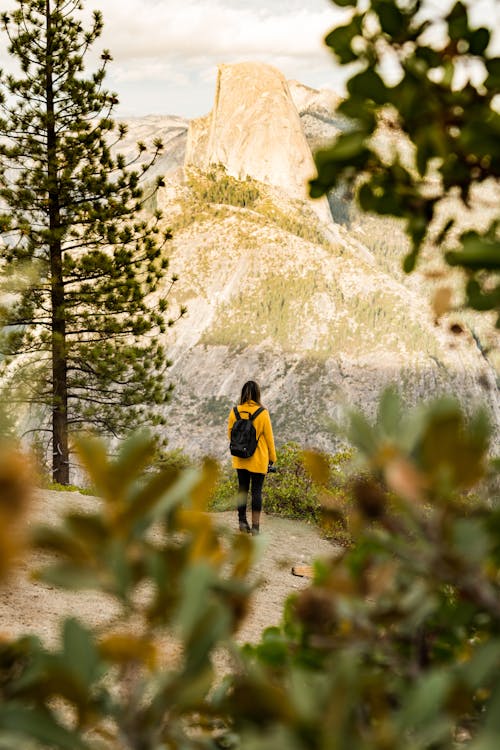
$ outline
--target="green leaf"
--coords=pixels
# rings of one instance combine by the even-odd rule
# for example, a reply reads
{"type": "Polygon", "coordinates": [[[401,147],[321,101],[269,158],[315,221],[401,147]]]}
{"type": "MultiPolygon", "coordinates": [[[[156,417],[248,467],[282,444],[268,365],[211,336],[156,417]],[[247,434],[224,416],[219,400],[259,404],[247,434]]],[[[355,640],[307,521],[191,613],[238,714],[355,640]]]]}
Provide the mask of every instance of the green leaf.
{"type": "Polygon", "coordinates": [[[439,67],[442,63],[442,58],[441,54],[437,51],[430,47],[424,46],[420,46],[415,49],[415,57],[418,61],[423,60],[428,68],[435,68],[439,67]]]}
{"type": "Polygon", "coordinates": [[[500,732],[500,681],[497,679],[494,686],[491,697],[486,708],[486,716],[482,723],[486,731],[496,733],[497,739],[500,732]]]}
{"type": "Polygon", "coordinates": [[[151,521],[157,505],[162,504],[162,508],[166,508],[163,499],[166,494],[176,483],[182,477],[182,473],[178,467],[167,467],[151,475],[134,491],[127,506],[119,519],[119,527],[125,530],[134,529],[142,532],[151,521]]]}
{"type": "Polygon", "coordinates": [[[454,266],[459,266],[473,270],[485,269],[488,270],[500,270],[500,242],[491,240],[490,238],[484,237],[474,232],[470,232],[462,236],[462,249],[459,251],[454,251],[446,253],[445,257],[448,264],[454,266]]]}
{"type": "Polygon", "coordinates": [[[264,630],[261,641],[256,647],[256,652],[260,660],[265,664],[269,666],[274,667],[285,664],[287,660],[288,653],[287,643],[279,627],[271,627],[264,630]]]}
{"type": "Polygon", "coordinates": [[[110,489],[114,489],[118,493],[122,493],[124,489],[130,487],[133,479],[137,479],[141,474],[145,467],[150,463],[154,453],[154,440],[150,434],[146,431],[137,431],[121,445],[119,453],[117,457],[110,467],[110,481],[111,485],[110,489]]]}
{"type": "Polygon", "coordinates": [[[184,594],[178,615],[178,621],[183,633],[188,634],[203,617],[207,604],[210,589],[214,582],[214,569],[206,563],[192,564],[184,573],[183,582],[183,588],[184,594]]]}
{"type": "Polygon", "coordinates": [[[476,279],[471,279],[467,284],[465,289],[467,293],[467,303],[475,310],[491,310],[496,307],[500,307],[500,285],[491,291],[484,293],[479,283],[476,279]]]}
{"type": "Polygon", "coordinates": [[[62,563],[46,567],[37,574],[37,579],[60,588],[68,590],[84,590],[89,589],[102,590],[102,582],[100,577],[96,572],[80,566],[67,563],[62,563]]]}
{"type": "Polygon", "coordinates": [[[452,533],[453,535],[453,544],[457,551],[466,559],[473,563],[479,564],[489,552],[491,545],[491,541],[482,521],[475,519],[457,519],[453,525],[452,533]]]}
{"type": "Polygon", "coordinates": [[[482,687],[489,680],[491,676],[496,676],[500,657],[500,641],[496,639],[475,647],[471,659],[460,667],[460,674],[466,681],[468,685],[475,689],[482,687]]]}
{"type": "MultiPolygon", "coordinates": [[[[106,526],[104,518],[98,514],[86,514],[70,513],[65,519],[65,524],[67,528],[80,542],[85,548],[86,553],[88,554],[88,549],[103,545],[109,538],[109,531],[106,526]]],[[[72,559],[78,559],[75,555],[72,559]]]]}
{"type": "Polygon", "coordinates": [[[468,32],[468,21],[467,10],[461,1],[456,3],[447,17],[448,27],[448,32],[451,39],[456,41],[466,37],[468,32]]]}
{"type": "Polygon", "coordinates": [[[382,2],[377,4],[376,11],[379,17],[381,27],[384,33],[392,37],[397,39],[400,33],[404,31],[406,27],[406,20],[404,15],[394,2],[382,2]]]}
{"type": "Polygon", "coordinates": [[[215,647],[230,635],[232,619],[228,608],[214,599],[207,601],[206,593],[203,598],[204,608],[203,614],[199,616],[194,626],[188,632],[184,631],[185,643],[185,674],[190,678],[207,670],[210,666],[211,655],[215,647]]]}
{"type": "Polygon", "coordinates": [[[491,34],[489,30],[485,27],[481,27],[473,30],[468,36],[469,46],[469,52],[474,55],[481,56],[483,55],[490,42],[491,34]]]}
{"type": "Polygon", "coordinates": [[[494,57],[496,58],[486,59],[484,62],[486,68],[488,72],[488,76],[485,81],[485,86],[491,91],[497,92],[500,88],[500,57],[494,57]]]}
{"type": "Polygon", "coordinates": [[[452,676],[449,672],[436,670],[427,674],[421,675],[415,687],[410,690],[401,711],[401,720],[403,726],[419,727],[438,718],[452,686],[452,676]]]}
{"type": "MultiPolygon", "coordinates": [[[[341,161],[347,159],[351,159],[359,154],[363,153],[367,136],[366,132],[362,131],[355,131],[340,135],[328,152],[328,158],[332,161],[341,161]]],[[[321,166],[321,161],[322,157],[318,154],[318,165],[321,166]]]]}
{"type": "Polygon", "coordinates": [[[385,84],[379,74],[370,67],[364,71],[355,75],[348,81],[347,86],[348,91],[351,96],[373,101],[379,105],[389,103],[392,99],[391,92],[385,84]]]}
{"type": "Polygon", "coordinates": [[[99,673],[100,662],[98,653],[90,633],[78,620],[71,618],[64,621],[63,632],[63,652],[62,656],[68,668],[86,687],[90,687],[93,681],[98,677],[99,673]]]}
{"type": "Polygon", "coordinates": [[[200,472],[198,468],[189,468],[181,472],[175,482],[166,487],[158,501],[153,504],[150,511],[150,515],[152,519],[162,519],[172,510],[182,502],[183,502],[189,497],[200,481],[200,472]]]}
{"type": "Polygon", "coordinates": [[[444,491],[469,488],[482,478],[486,470],[486,460],[488,441],[483,430],[467,425],[460,405],[455,399],[443,398],[433,403],[430,407],[421,440],[421,456],[423,468],[427,471],[429,477],[444,491]],[[440,486],[443,481],[445,486],[440,486]]]}
{"type": "Polygon", "coordinates": [[[84,750],[88,747],[77,733],[69,731],[58,723],[50,712],[39,709],[32,709],[16,703],[2,704],[0,708],[0,729],[15,732],[22,736],[30,737],[48,746],[62,750],[84,750]]]}
{"type": "Polygon", "coordinates": [[[427,171],[429,161],[436,156],[436,152],[435,143],[433,137],[432,128],[424,129],[415,135],[415,144],[417,148],[416,159],[417,168],[421,176],[425,175],[427,171]]]}
{"type": "Polygon", "coordinates": [[[389,437],[397,437],[400,432],[402,416],[402,406],[401,399],[397,390],[394,386],[384,390],[379,403],[377,419],[377,427],[381,430],[389,437]]]}
{"type": "Polygon", "coordinates": [[[163,704],[169,705],[174,704],[178,712],[192,712],[204,705],[208,694],[213,684],[213,667],[206,659],[202,666],[194,670],[188,669],[172,680],[161,690],[162,694],[160,699],[163,704]]]}
{"type": "Polygon", "coordinates": [[[378,447],[379,441],[377,434],[364,415],[360,412],[355,411],[350,413],[350,422],[347,434],[349,441],[369,457],[375,453],[378,447]]]}
{"type": "Polygon", "coordinates": [[[353,39],[360,34],[360,20],[356,16],[351,23],[345,26],[337,27],[328,34],[325,39],[325,44],[330,47],[338,58],[341,64],[347,64],[358,60],[358,55],[352,49],[351,44],[353,39]]]}

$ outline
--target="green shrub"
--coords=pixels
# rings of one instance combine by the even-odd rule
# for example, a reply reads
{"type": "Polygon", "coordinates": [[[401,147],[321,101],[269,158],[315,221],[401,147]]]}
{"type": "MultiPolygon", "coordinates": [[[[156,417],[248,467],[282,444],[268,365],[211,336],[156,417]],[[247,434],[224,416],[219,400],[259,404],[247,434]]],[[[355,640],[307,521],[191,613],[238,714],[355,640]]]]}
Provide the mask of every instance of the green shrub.
{"type": "Polygon", "coordinates": [[[188,185],[196,199],[201,203],[222,204],[228,204],[233,206],[251,208],[260,196],[260,191],[255,181],[249,178],[241,181],[227,174],[225,168],[221,165],[215,165],[206,173],[191,171],[188,175],[188,185]]]}
{"type": "Polygon", "coordinates": [[[44,484],[44,488],[48,490],[54,491],[71,492],[77,492],[81,494],[91,496],[95,495],[95,489],[83,487],[71,484],[69,485],[60,484],[60,483],[49,482],[46,484],[44,484]]]}
{"type": "Polygon", "coordinates": [[[167,469],[182,470],[192,467],[194,462],[192,460],[180,447],[172,450],[163,450],[159,453],[155,463],[155,467],[163,470],[167,469]]]}
{"type": "Polygon", "coordinates": [[[317,522],[320,517],[320,505],[318,489],[304,465],[302,448],[296,443],[291,442],[284,445],[279,452],[279,463],[276,474],[268,474],[265,493],[265,510],[269,513],[289,518],[300,518],[310,522],[317,522]]]}
{"type": "Polygon", "coordinates": [[[235,470],[228,465],[222,468],[219,481],[209,502],[209,510],[217,512],[230,510],[236,507],[237,482],[235,470]]]}

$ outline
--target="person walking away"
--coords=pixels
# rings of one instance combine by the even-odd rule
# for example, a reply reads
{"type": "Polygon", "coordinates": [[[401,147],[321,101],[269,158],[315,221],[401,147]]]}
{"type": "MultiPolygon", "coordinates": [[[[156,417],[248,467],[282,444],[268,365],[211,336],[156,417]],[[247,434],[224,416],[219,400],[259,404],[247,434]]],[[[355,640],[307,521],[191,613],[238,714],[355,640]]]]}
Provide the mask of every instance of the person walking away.
{"type": "Polygon", "coordinates": [[[246,533],[259,534],[260,528],[260,516],[262,508],[262,491],[265,477],[269,469],[277,460],[271,421],[269,413],[261,403],[260,387],[255,381],[251,380],[243,384],[239,405],[231,410],[228,420],[228,435],[232,457],[232,466],[236,469],[238,481],[238,500],[237,505],[239,530],[246,533]],[[251,419],[255,430],[254,441],[250,448],[245,451],[234,447],[236,442],[234,434],[252,431],[248,424],[239,423],[235,428],[237,421],[251,419]],[[251,501],[252,527],[247,520],[247,501],[249,490],[251,491],[251,501]],[[252,453],[245,458],[246,453],[252,453]]]}

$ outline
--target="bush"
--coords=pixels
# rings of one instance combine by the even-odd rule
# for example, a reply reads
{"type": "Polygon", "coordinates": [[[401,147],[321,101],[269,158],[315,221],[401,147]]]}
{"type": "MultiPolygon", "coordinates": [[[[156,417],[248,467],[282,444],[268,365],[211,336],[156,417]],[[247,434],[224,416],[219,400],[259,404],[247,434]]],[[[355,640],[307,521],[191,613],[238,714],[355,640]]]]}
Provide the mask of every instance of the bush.
{"type": "Polygon", "coordinates": [[[183,470],[193,466],[193,461],[182,449],[178,448],[171,450],[160,450],[155,462],[155,467],[164,470],[168,469],[177,470],[183,470]]]}
{"type": "MultiPolygon", "coordinates": [[[[90,439],[77,444],[78,457],[97,493],[93,512],[67,511],[58,525],[30,528],[33,549],[43,550],[46,563],[36,576],[53,588],[96,591],[107,599],[115,615],[98,627],[71,616],[60,623],[60,641],[49,649],[35,633],[17,638],[0,638],[0,747],[36,750],[159,750],[164,747],[191,750],[213,747],[214,721],[223,724],[208,704],[214,681],[213,652],[236,631],[247,609],[246,602],[252,587],[246,580],[253,556],[252,538],[217,529],[205,512],[206,502],[217,479],[217,465],[212,461],[182,470],[172,464],[183,460],[179,452],[170,453],[171,464],[153,472],[151,465],[157,456],[155,441],[138,434],[121,446],[116,456],[110,459],[102,442],[90,439]],[[165,658],[165,639],[175,639],[180,649],[179,660],[165,658]]],[[[26,462],[13,447],[0,445],[0,582],[7,575],[18,552],[17,529],[33,490],[26,462]]]]}
{"type": "Polygon", "coordinates": [[[228,464],[222,468],[219,480],[211,497],[209,503],[209,511],[225,511],[237,508],[236,507],[237,482],[235,470],[228,464]]]}
{"type": "Polygon", "coordinates": [[[243,181],[237,179],[228,174],[222,165],[215,165],[206,173],[191,171],[188,176],[188,185],[199,203],[226,204],[241,208],[252,208],[261,194],[255,181],[249,178],[243,181]]]}
{"type": "Polygon", "coordinates": [[[318,523],[322,517],[322,509],[325,498],[325,492],[337,494],[339,498],[349,502],[344,489],[344,471],[351,455],[348,451],[325,457],[331,473],[326,487],[322,487],[318,482],[313,479],[308,469],[304,451],[297,443],[291,442],[282,446],[279,452],[279,460],[276,473],[268,475],[266,488],[265,509],[269,513],[289,518],[295,518],[318,523]]]}

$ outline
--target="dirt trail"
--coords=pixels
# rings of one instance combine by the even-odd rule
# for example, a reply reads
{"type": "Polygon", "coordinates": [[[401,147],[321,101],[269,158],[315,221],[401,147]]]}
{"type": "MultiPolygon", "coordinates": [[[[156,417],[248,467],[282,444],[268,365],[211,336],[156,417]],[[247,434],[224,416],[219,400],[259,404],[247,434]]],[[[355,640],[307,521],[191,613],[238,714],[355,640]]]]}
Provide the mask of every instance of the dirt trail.
{"type": "MultiPolygon", "coordinates": [[[[337,549],[320,537],[316,529],[303,522],[263,515],[261,520],[260,555],[253,573],[261,584],[253,597],[249,613],[236,638],[241,643],[258,641],[264,627],[279,624],[284,601],[289,594],[308,586],[308,579],[291,575],[291,566],[311,563],[316,558],[334,555],[337,549]]],[[[15,636],[31,632],[37,633],[47,645],[54,645],[58,639],[58,620],[70,616],[78,616],[91,625],[103,624],[113,616],[113,606],[106,597],[92,592],[65,592],[32,580],[30,572],[44,562],[43,555],[37,553],[21,564],[12,580],[0,590],[0,635],[15,636]]],[[[95,505],[96,499],[78,493],[42,491],[38,495],[37,501],[30,518],[30,525],[40,522],[56,524],[59,514],[71,507],[90,511],[95,505]]],[[[236,528],[236,512],[214,513],[217,523],[236,528]]]]}

